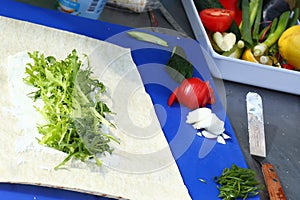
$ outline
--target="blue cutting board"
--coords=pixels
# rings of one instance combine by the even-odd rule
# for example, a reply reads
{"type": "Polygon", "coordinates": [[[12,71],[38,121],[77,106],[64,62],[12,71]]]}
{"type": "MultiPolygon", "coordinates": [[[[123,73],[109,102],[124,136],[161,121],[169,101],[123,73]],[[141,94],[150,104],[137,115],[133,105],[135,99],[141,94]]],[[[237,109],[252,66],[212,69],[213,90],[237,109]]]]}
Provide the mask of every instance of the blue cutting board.
{"type": "MultiPolygon", "coordinates": [[[[192,39],[175,37],[170,35],[158,34],[158,36],[168,41],[169,47],[167,48],[135,40],[125,32],[132,28],[70,15],[51,10],[44,9],[8,0],[1,0],[0,15],[43,25],[76,33],[101,40],[105,40],[121,46],[131,48],[132,55],[133,59],[137,66],[143,81],[146,90],[150,95],[163,130],[168,141],[184,182],[188,189],[190,194],[193,199],[218,199],[218,191],[216,183],[214,181],[214,176],[219,176],[224,168],[229,167],[233,164],[243,167],[247,167],[246,163],[233,130],[222,106],[220,101],[220,97],[217,96],[217,103],[212,108],[219,116],[224,116],[226,133],[231,136],[226,145],[216,144],[210,140],[205,139],[196,135],[196,131],[189,125],[185,123],[186,117],[190,110],[176,103],[171,107],[167,107],[167,101],[172,90],[179,85],[171,79],[165,71],[163,67],[167,62],[175,45],[181,46],[187,54],[188,60],[194,65],[195,69],[194,76],[209,81],[215,89],[213,81],[208,69],[206,61],[198,43],[192,39]],[[204,157],[200,159],[198,155],[200,149],[204,143],[213,146],[212,150],[204,157]],[[199,179],[204,179],[206,183],[199,181],[199,179]]],[[[0,186],[0,199],[18,199],[25,200],[29,199],[46,200],[71,199],[86,200],[99,199],[99,197],[70,191],[35,186],[1,183],[0,186]]],[[[259,197],[254,197],[253,199],[259,199],[259,197]]]]}

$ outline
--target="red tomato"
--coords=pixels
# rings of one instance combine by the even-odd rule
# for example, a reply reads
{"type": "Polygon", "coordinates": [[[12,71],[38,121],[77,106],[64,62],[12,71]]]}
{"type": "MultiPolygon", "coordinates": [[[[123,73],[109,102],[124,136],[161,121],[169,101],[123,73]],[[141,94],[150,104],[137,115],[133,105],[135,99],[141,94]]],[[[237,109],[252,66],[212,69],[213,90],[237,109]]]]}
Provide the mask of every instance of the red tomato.
{"type": "Polygon", "coordinates": [[[231,25],[234,18],[235,13],[231,10],[224,9],[220,8],[209,8],[201,11],[200,11],[199,15],[204,27],[211,31],[216,32],[225,32],[231,25]]]}
{"type": "Polygon", "coordinates": [[[176,88],[170,96],[168,101],[168,105],[170,106],[176,101],[177,101],[181,104],[193,110],[197,108],[206,106],[207,104],[211,104],[215,103],[216,99],[213,88],[210,85],[208,81],[205,82],[198,78],[194,77],[186,79],[180,84],[180,86],[176,88]]]}

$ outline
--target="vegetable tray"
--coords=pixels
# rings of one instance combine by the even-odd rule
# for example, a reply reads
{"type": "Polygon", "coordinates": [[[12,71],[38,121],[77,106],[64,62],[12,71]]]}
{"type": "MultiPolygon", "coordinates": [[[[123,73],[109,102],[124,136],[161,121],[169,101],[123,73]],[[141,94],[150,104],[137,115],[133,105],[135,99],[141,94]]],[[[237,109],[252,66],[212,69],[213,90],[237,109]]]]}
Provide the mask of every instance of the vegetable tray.
{"type": "Polygon", "coordinates": [[[231,58],[223,56],[215,52],[210,42],[203,25],[198,14],[196,7],[193,0],[181,0],[193,30],[196,40],[201,44],[202,51],[205,56],[207,60],[213,60],[216,65],[208,65],[210,71],[213,77],[217,78],[250,85],[256,86],[273,90],[283,92],[299,95],[300,94],[300,90],[298,86],[300,85],[300,74],[298,71],[288,70],[250,62],[239,59],[231,58]]]}
{"type": "MultiPolygon", "coordinates": [[[[202,67],[207,65],[198,43],[193,40],[184,38],[180,38],[168,35],[155,33],[170,44],[169,49],[164,47],[159,48],[154,44],[149,44],[130,37],[127,33],[131,28],[75,16],[39,8],[9,0],[3,0],[4,7],[0,7],[0,16],[17,20],[20,27],[26,27],[24,22],[40,25],[58,30],[57,34],[57,38],[51,38],[51,44],[58,46],[55,42],[60,41],[60,31],[67,32],[100,41],[105,41],[124,48],[129,48],[133,60],[137,68],[146,91],[150,96],[155,109],[156,115],[160,123],[167,144],[170,148],[176,164],[179,170],[182,181],[186,187],[192,199],[218,199],[218,190],[214,177],[221,175],[223,169],[230,167],[234,164],[240,167],[247,168],[246,162],[244,158],[237,139],[216,90],[213,80],[207,67],[202,67]],[[213,140],[207,139],[196,135],[197,131],[186,122],[186,117],[190,110],[177,104],[170,107],[167,104],[168,98],[174,88],[178,86],[168,75],[162,67],[166,64],[172,53],[172,47],[175,45],[181,46],[186,52],[188,60],[195,66],[194,76],[209,81],[216,92],[217,102],[211,109],[219,116],[221,116],[225,123],[224,127],[226,133],[231,137],[225,145],[217,143],[213,140]],[[199,158],[199,150],[205,148],[208,154],[199,158]]],[[[61,185],[53,185],[53,175],[50,169],[48,178],[52,181],[48,184],[40,184],[37,176],[33,173],[26,182],[20,182],[23,177],[17,177],[13,174],[9,174],[1,175],[0,195],[6,199],[37,199],[41,200],[76,199],[100,199],[95,195],[102,191],[91,191],[92,186],[81,188],[79,180],[76,184],[77,188],[66,188],[61,185]],[[3,177],[10,177],[12,180],[3,180],[3,177]]],[[[17,40],[3,43],[12,45],[3,47],[11,50],[15,41],[18,47],[24,44],[17,40]]],[[[1,166],[9,166],[10,160],[0,159],[0,173],[6,173],[1,170],[1,166]]],[[[144,188],[147,193],[165,180],[163,178],[150,188],[144,188]]],[[[167,188],[172,191],[176,190],[176,183],[171,183],[167,188]]],[[[127,173],[129,177],[135,177],[144,173],[133,173],[127,173]]],[[[97,182],[96,175],[90,178],[92,183],[97,182]]],[[[16,141],[6,141],[7,148],[16,141]]],[[[137,178],[136,182],[148,182],[137,178]]],[[[4,158],[8,158],[9,156],[0,153],[4,158]]],[[[165,168],[160,169],[155,169],[158,173],[165,168]]],[[[16,173],[22,176],[21,170],[16,173]]],[[[6,40],[11,40],[8,34],[6,40]]],[[[250,199],[260,199],[256,196],[250,199]]],[[[106,197],[101,197],[101,199],[109,199],[106,197]]],[[[15,159],[13,156],[8,159],[15,159]]],[[[0,130],[4,136],[4,132],[0,130]]],[[[11,166],[16,168],[19,166],[11,166]]],[[[31,170],[27,171],[27,175],[31,170]]],[[[124,180],[116,180],[121,182],[124,180]]]]}

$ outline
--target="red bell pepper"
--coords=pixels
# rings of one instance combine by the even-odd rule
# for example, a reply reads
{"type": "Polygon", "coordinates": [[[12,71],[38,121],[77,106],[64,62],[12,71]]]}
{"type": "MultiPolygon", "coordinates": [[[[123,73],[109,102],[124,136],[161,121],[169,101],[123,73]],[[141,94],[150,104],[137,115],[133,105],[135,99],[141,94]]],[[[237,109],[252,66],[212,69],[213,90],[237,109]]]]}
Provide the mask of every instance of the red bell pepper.
{"type": "Polygon", "coordinates": [[[282,64],[282,67],[289,70],[295,70],[295,67],[292,65],[287,63],[283,63],[285,64],[282,64]]]}
{"type": "Polygon", "coordinates": [[[242,10],[238,8],[238,1],[240,0],[219,0],[219,1],[224,8],[232,11],[235,13],[234,18],[234,20],[237,24],[238,25],[241,23],[242,19],[242,10]]]}

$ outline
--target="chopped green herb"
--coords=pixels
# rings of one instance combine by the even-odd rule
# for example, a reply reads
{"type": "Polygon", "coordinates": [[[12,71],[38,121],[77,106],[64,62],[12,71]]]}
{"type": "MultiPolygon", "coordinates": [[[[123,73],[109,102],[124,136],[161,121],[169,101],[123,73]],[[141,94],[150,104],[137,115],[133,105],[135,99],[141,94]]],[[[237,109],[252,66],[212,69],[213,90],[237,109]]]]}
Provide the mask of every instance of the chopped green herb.
{"type": "Polygon", "coordinates": [[[171,57],[166,65],[166,70],[173,80],[180,83],[185,79],[190,78],[192,77],[194,68],[192,64],[187,60],[187,57],[185,51],[181,47],[177,46],[176,45],[173,49],[173,51],[171,57]]]}
{"type": "Polygon", "coordinates": [[[241,168],[233,164],[231,168],[225,168],[222,173],[220,177],[215,178],[216,182],[221,186],[218,186],[219,192],[219,197],[225,200],[233,200],[239,198],[245,199],[249,197],[258,195],[259,191],[263,188],[260,185],[259,181],[256,180],[256,172],[253,170],[246,168],[241,168]]]}
{"type": "Polygon", "coordinates": [[[106,104],[100,100],[100,95],[105,91],[105,87],[103,83],[91,77],[92,73],[90,66],[85,69],[81,69],[82,63],[79,58],[75,49],[63,60],[59,61],[52,56],[46,57],[38,52],[28,53],[29,57],[33,60],[33,63],[28,63],[25,72],[28,76],[24,78],[24,82],[32,86],[37,90],[28,95],[35,101],[40,98],[43,102],[43,107],[36,107],[36,110],[45,118],[46,123],[38,126],[38,130],[42,137],[39,141],[40,144],[62,151],[68,154],[64,161],[55,167],[55,170],[66,164],[70,159],[74,157],[83,161],[87,159],[94,159],[97,165],[101,166],[101,161],[97,157],[98,154],[110,153],[114,150],[108,145],[111,140],[118,142],[115,137],[101,131],[102,125],[110,126],[114,125],[106,119],[106,115],[112,113],[106,104]]]}

